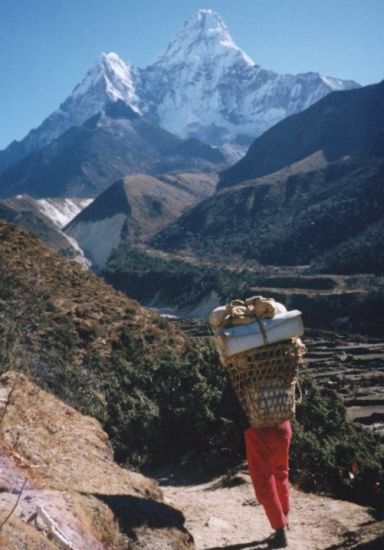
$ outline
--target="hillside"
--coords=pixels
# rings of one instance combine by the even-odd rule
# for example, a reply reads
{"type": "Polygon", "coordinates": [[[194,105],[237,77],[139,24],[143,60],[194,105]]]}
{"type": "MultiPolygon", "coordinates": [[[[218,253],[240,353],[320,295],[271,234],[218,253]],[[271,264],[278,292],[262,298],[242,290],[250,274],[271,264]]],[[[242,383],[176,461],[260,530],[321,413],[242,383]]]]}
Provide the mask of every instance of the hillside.
{"type": "Polygon", "coordinates": [[[94,271],[102,268],[113,250],[122,242],[133,244],[147,240],[180,216],[183,211],[193,206],[213,193],[217,177],[213,175],[194,173],[176,173],[156,177],[140,174],[128,176],[116,182],[100,195],[72,221],[65,227],[65,232],[77,241],[92,264],[94,271]]]}
{"type": "MultiPolygon", "coordinates": [[[[212,476],[243,460],[242,429],[246,426],[238,404],[230,393],[225,373],[214,350],[206,338],[189,336],[174,324],[143,308],[96,277],[47,249],[35,238],[15,226],[0,221],[0,252],[3,259],[0,269],[0,357],[2,368],[27,372],[38,385],[61,397],[68,405],[99,420],[111,439],[115,457],[129,467],[133,464],[147,467],[179,465],[212,476]]],[[[374,506],[378,515],[382,512],[382,451],[377,437],[346,421],[345,410],[334,392],[322,392],[308,380],[303,380],[304,401],[298,411],[291,467],[293,481],[306,490],[319,491],[374,506]],[[352,482],[347,479],[352,457],[357,455],[359,463],[359,474],[352,482]]],[[[19,445],[20,454],[28,452],[32,463],[39,452],[35,446],[28,450],[28,436],[20,437],[17,430],[8,432],[9,441],[19,445]]],[[[63,469],[63,476],[79,476],[82,484],[93,480],[82,474],[81,465],[63,469]]],[[[58,473],[58,463],[48,448],[47,480],[58,473]]],[[[49,410],[42,411],[43,426],[50,426],[53,450],[56,437],[49,410]]],[[[25,421],[32,428],[41,416],[27,413],[25,421]]],[[[116,513],[123,513],[115,494],[114,499],[105,498],[103,503],[116,505],[116,513]]],[[[36,390],[26,390],[20,394],[24,400],[36,390]]],[[[139,522],[148,510],[145,506],[136,517],[139,522]]],[[[36,438],[46,445],[45,431],[36,438]]],[[[50,399],[41,397],[42,402],[50,406],[50,399]]],[[[63,448],[73,447],[69,440],[63,448]]],[[[21,408],[24,414],[26,407],[23,400],[21,408]]],[[[183,525],[177,518],[176,527],[183,525]]],[[[68,430],[76,434],[77,427],[68,430]]],[[[12,426],[17,422],[9,418],[12,426]]]]}
{"type": "Polygon", "coordinates": [[[225,256],[230,263],[236,263],[237,259],[253,260],[265,265],[307,265],[313,262],[322,263],[320,257],[326,254],[330,268],[338,272],[335,261],[331,263],[331,256],[337,257],[339,270],[344,273],[374,272],[384,274],[384,260],[378,245],[365,249],[366,244],[377,242],[382,238],[380,231],[384,214],[383,189],[384,167],[384,139],[382,138],[364,152],[348,156],[317,170],[290,175],[283,171],[250,181],[216,193],[189,211],[151,240],[153,246],[164,251],[193,253],[197,257],[220,261],[225,256]],[[364,263],[360,263],[362,253],[366,256],[364,263]],[[364,233],[371,235],[370,240],[363,237],[364,233]],[[349,253],[356,247],[356,255],[349,253]],[[347,260],[343,266],[343,257],[347,260]]]}
{"type": "Polygon", "coordinates": [[[1,427],[0,436],[1,489],[0,496],[0,513],[3,521],[8,514],[23,486],[21,498],[11,520],[0,531],[0,546],[6,550],[69,548],[80,550],[122,550],[128,548],[153,550],[155,544],[186,550],[194,547],[190,536],[185,529],[183,515],[176,510],[164,504],[161,491],[156,483],[140,474],[120,467],[113,460],[113,452],[107,435],[95,419],[83,415],[35,385],[25,376],[9,371],[0,378],[1,427]]]}
{"type": "Polygon", "coordinates": [[[225,374],[219,366],[217,354],[205,341],[195,342],[164,319],[131,300],[73,262],[68,261],[46,248],[35,238],[15,226],[0,221],[0,350],[3,369],[18,365],[28,370],[37,382],[80,410],[98,418],[109,433],[118,459],[139,463],[160,458],[162,454],[181,454],[193,444],[198,448],[210,447],[210,439],[220,422],[217,412],[221,397],[220,389],[225,385],[225,374]],[[196,401],[200,403],[198,412],[194,411],[196,401]],[[183,393],[174,390],[183,387],[183,393]],[[185,432],[186,423],[190,431],[185,432]]]}
{"type": "Polygon", "coordinates": [[[237,163],[220,174],[219,188],[229,187],[244,181],[261,177],[306,158],[315,153],[321,151],[330,163],[342,157],[368,148],[384,131],[384,80],[378,84],[368,86],[358,89],[333,92],[302,112],[288,117],[271,128],[253,142],[245,156],[237,163]]]}

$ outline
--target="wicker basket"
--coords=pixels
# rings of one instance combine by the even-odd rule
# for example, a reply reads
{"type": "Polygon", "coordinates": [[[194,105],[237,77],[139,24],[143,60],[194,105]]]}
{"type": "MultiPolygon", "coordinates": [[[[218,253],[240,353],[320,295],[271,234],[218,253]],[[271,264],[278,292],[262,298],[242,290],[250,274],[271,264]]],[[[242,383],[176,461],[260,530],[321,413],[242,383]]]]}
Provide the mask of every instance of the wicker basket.
{"type": "Polygon", "coordinates": [[[256,427],[264,427],[273,426],[283,421],[294,417],[296,401],[296,387],[298,380],[298,369],[303,360],[305,348],[299,337],[267,346],[260,347],[225,358],[224,362],[229,370],[230,378],[237,395],[251,426],[256,427]]]}

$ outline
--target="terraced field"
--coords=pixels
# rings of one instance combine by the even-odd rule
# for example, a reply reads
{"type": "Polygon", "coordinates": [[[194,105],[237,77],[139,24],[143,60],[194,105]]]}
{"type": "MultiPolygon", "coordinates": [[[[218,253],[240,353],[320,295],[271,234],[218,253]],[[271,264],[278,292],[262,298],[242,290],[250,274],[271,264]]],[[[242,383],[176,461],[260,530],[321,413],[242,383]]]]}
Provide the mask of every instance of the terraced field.
{"type": "Polygon", "coordinates": [[[345,335],[316,330],[307,330],[305,339],[308,350],[306,355],[304,370],[312,375],[321,386],[337,392],[342,398],[347,408],[348,417],[351,421],[360,422],[368,426],[384,435],[384,340],[380,339],[357,336],[345,335]]]}
{"type": "MultiPolygon", "coordinates": [[[[306,329],[304,339],[307,348],[303,371],[311,375],[321,387],[337,393],[342,399],[347,409],[348,420],[358,422],[384,435],[384,339],[332,332],[316,329],[306,329]]],[[[174,319],[174,321],[190,335],[197,338],[210,335],[210,329],[207,321],[203,319],[174,319]]]]}

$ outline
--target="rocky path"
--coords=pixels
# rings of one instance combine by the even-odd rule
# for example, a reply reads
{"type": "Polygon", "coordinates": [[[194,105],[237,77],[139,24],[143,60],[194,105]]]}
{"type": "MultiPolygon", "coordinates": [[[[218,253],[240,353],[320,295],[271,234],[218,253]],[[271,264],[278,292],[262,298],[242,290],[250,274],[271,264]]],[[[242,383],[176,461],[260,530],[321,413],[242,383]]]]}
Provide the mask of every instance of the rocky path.
{"type": "MultiPolygon", "coordinates": [[[[181,510],[185,516],[187,529],[192,533],[197,550],[237,550],[268,549],[268,539],[272,532],[261,506],[256,501],[250,479],[244,467],[231,478],[219,478],[207,483],[190,485],[177,476],[158,478],[167,503],[181,510]]],[[[293,488],[292,493],[293,504],[288,535],[290,549],[298,550],[377,549],[384,547],[384,540],[380,538],[384,531],[384,525],[372,520],[368,509],[352,503],[304,493],[293,488]]]]}

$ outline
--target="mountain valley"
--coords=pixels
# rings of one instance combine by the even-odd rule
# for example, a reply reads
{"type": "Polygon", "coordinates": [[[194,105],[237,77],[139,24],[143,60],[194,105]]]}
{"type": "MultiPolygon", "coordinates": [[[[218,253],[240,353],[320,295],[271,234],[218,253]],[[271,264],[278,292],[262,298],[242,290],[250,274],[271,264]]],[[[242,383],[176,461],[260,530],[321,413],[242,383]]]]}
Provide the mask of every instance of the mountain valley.
{"type": "Polygon", "coordinates": [[[302,400],[297,405],[289,471],[295,502],[290,539],[296,550],[378,550],[383,544],[384,492],[384,81],[366,86],[317,73],[279,74],[261,67],[236,45],[221,17],[205,8],[188,19],[162,55],[144,69],[124,62],[115,52],[103,53],[59,108],[20,141],[11,143],[0,155],[0,512],[6,521],[0,525],[0,547],[8,550],[70,548],[81,550],[173,550],[269,547],[267,522],[251,491],[250,480],[245,472],[243,431],[248,425],[212,338],[207,316],[217,306],[256,295],[275,298],[288,308],[302,311],[306,357],[300,376],[302,400]]]}

